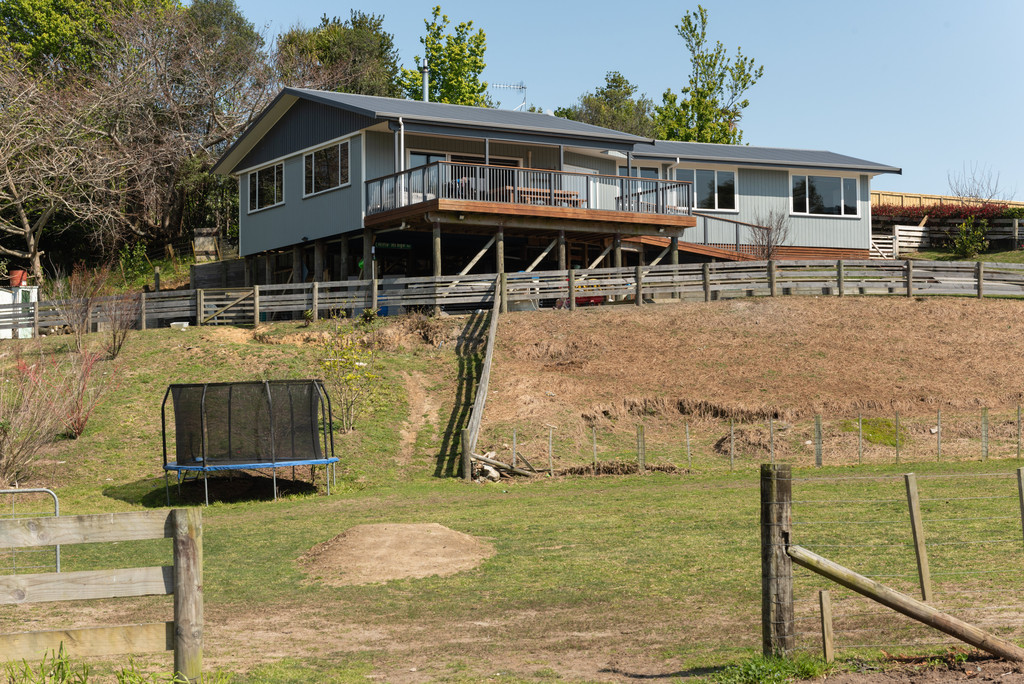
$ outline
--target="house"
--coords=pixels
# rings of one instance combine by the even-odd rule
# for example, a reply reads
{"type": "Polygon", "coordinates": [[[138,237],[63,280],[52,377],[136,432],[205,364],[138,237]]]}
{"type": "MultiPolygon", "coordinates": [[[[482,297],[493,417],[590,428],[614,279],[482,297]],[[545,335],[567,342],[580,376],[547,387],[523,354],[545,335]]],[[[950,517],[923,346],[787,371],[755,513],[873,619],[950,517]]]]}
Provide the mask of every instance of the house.
{"type": "Polygon", "coordinates": [[[548,115],[291,88],[284,89],[216,163],[214,172],[236,176],[240,188],[240,255],[246,257],[248,280],[257,283],[339,280],[373,273],[379,277],[559,269],[649,263],[654,261],[751,259],[747,232],[769,207],[783,208],[793,223],[786,255],[837,258],[867,257],[870,238],[869,179],[899,169],[830,153],[657,141],[548,115]]]}

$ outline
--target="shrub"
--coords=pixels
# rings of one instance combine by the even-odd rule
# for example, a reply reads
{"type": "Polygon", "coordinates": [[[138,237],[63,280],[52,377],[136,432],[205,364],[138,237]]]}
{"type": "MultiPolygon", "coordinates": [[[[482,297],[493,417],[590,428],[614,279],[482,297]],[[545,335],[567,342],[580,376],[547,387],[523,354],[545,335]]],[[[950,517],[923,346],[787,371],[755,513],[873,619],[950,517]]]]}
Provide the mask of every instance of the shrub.
{"type": "Polygon", "coordinates": [[[373,363],[374,359],[373,348],[360,342],[353,333],[339,330],[329,335],[321,345],[320,362],[325,378],[335,398],[334,403],[338,407],[342,431],[348,432],[354,429],[356,419],[373,397],[379,378],[374,372],[373,363]]]}
{"type": "Polygon", "coordinates": [[[108,340],[105,345],[105,349],[112,360],[117,358],[130,332],[135,329],[141,310],[141,299],[138,293],[122,293],[105,298],[101,306],[100,311],[101,318],[108,324],[108,340]]]}
{"type": "Polygon", "coordinates": [[[82,263],[77,263],[68,277],[58,277],[53,282],[53,290],[54,304],[71,330],[77,350],[81,352],[84,347],[84,336],[89,332],[92,313],[100,293],[106,288],[110,275],[110,270],[108,266],[92,269],[88,268],[82,263]]]}
{"type": "Polygon", "coordinates": [[[988,226],[987,220],[983,219],[977,220],[975,216],[970,216],[960,226],[950,245],[955,255],[965,259],[973,258],[988,248],[989,243],[986,237],[988,226]]]}

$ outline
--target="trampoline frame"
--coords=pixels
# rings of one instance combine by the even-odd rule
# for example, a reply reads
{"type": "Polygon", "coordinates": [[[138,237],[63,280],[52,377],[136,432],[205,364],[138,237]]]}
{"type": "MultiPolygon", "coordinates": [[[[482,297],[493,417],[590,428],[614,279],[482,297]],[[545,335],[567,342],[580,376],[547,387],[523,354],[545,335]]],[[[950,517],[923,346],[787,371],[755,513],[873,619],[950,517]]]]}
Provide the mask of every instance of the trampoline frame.
{"type": "MultiPolygon", "coordinates": [[[[278,468],[289,467],[294,468],[301,465],[310,465],[312,481],[316,465],[324,465],[326,469],[327,495],[331,494],[331,478],[336,485],[336,464],[340,459],[335,456],[333,433],[333,413],[330,399],[321,379],[302,379],[298,380],[277,380],[207,383],[184,383],[168,385],[161,407],[163,454],[163,467],[165,475],[165,490],[168,507],[170,505],[169,472],[175,470],[179,500],[181,496],[181,482],[187,481],[189,472],[193,473],[196,480],[202,475],[204,486],[205,504],[209,506],[208,473],[214,471],[272,469],[274,501],[278,498],[276,474],[278,468]],[[209,464],[207,457],[207,434],[206,395],[208,387],[217,387],[262,384],[265,389],[266,405],[271,418],[269,422],[271,462],[209,464]],[[271,384],[310,383],[320,397],[318,440],[322,439],[324,458],[316,459],[293,460],[277,462],[271,384]],[[203,392],[200,404],[202,465],[182,465],[168,461],[166,404],[174,388],[191,388],[202,387],[203,392]]],[[[229,422],[229,445],[231,435],[229,422]]]]}

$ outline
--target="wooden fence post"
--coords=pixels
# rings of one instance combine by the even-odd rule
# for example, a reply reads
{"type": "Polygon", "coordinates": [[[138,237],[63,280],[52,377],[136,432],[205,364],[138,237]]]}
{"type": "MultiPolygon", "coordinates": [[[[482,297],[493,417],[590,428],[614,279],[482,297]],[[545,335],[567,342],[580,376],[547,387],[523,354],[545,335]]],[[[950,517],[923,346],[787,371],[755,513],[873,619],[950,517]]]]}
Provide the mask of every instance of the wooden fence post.
{"type": "Polygon", "coordinates": [[[822,448],[822,437],[821,418],[820,414],[816,414],[815,417],[814,433],[815,453],[815,461],[816,467],[822,467],[823,463],[822,448]]]}
{"type": "Polygon", "coordinates": [[[933,595],[924,533],[920,510],[918,490],[915,473],[907,473],[905,477],[907,495],[919,576],[923,601],[930,601],[933,595]]]}
{"type": "Polygon", "coordinates": [[[710,302],[711,300],[710,265],[706,262],[702,264],[702,272],[704,296],[704,302],[710,302]]]}
{"type": "Polygon", "coordinates": [[[1015,218],[1013,220],[1013,246],[1014,250],[1019,249],[1019,242],[1018,238],[1019,232],[1018,233],[1019,225],[1019,219],[1015,218]]]}
{"type": "Polygon", "coordinates": [[[253,324],[254,328],[258,326],[260,322],[260,302],[259,285],[253,284],[253,324]]]}
{"type": "Polygon", "coordinates": [[[503,272],[500,275],[500,294],[501,300],[499,309],[501,314],[508,313],[508,286],[507,273],[503,272]]]}
{"type": "Polygon", "coordinates": [[[819,590],[819,601],[821,616],[821,625],[823,656],[826,663],[832,663],[834,660],[834,650],[833,627],[831,599],[829,590],[819,590]]]}
{"type": "Polygon", "coordinates": [[[375,314],[378,310],[378,283],[376,269],[376,262],[375,260],[371,262],[370,272],[371,270],[371,277],[370,288],[371,286],[370,308],[375,314]]]}
{"type": "Polygon", "coordinates": [[[643,274],[642,265],[637,264],[635,268],[635,306],[642,306],[643,302],[642,284],[643,274]]]}
{"type": "MultiPolygon", "coordinates": [[[[38,291],[37,294],[37,298],[35,302],[33,302],[33,338],[39,338],[39,311],[40,303],[38,299],[38,291]]],[[[144,293],[143,296],[143,303],[142,305],[144,313],[144,293]]]]}
{"type": "MultiPolygon", "coordinates": [[[[140,318],[139,323],[139,329],[143,331],[147,330],[146,309],[146,292],[142,292],[140,295],[140,307],[139,314],[140,318]]],[[[38,312],[38,305],[37,310],[38,312]]]]}
{"type": "Polygon", "coordinates": [[[791,652],[795,645],[792,581],[792,562],[787,552],[791,534],[791,512],[792,492],[791,469],[789,465],[776,465],[762,464],[760,485],[761,499],[760,523],[761,527],[762,603],[762,646],[764,656],[785,656],[791,652]]]}
{"type": "Polygon", "coordinates": [[[913,260],[907,259],[905,263],[906,265],[906,297],[913,297],[913,260]]]}
{"type": "Polygon", "coordinates": [[[984,262],[978,261],[976,265],[977,291],[977,298],[983,298],[984,294],[984,262]]]}
{"type": "Polygon", "coordinates": [[[205,305],[204,298],[204,293],[203,289],[196,289],[196,326],[202,326],[202,322],[205,305]]]}
{"type": "Polygon", "coordinates": [[[203,553],[201,508],[173,510],[174,540],[174,620],[175,628],[174,666],[176,671],[192,682],[198,682],[202,673],[203,630],[204,626],[203,607],[203,553]]]}
{"type": "Polygon", "coordinates": [[[837,260],[837,280],[838,296],[843,297],[845,293],[845,270],[843,260],[837,260]]]}
{"type": "Polygon", "coordinates": [[[319,300],[319,283],[315,280],[311,285],[311,302],[312,322],[318,322],[319,300]]]}
{"type": "Polygon", "coordinates": [[[769,285],[769,292],[771,297],[777,297],[776,263],[774,259],[769,259],[767,269],[769,285]]]}
{"type": "Polygon", "coordinates": [[[471,481],[472,473],[471,460],[469,446],[469,432],[468,428],[464,428],[461,432],[461,467],[463,479],[468,482],[471,481]]]}
{"type": "Polygon", "coordinates": [[[571,312],[576,310],[576,283],[575,268],[568,268],[568,306],[571,312]]]}

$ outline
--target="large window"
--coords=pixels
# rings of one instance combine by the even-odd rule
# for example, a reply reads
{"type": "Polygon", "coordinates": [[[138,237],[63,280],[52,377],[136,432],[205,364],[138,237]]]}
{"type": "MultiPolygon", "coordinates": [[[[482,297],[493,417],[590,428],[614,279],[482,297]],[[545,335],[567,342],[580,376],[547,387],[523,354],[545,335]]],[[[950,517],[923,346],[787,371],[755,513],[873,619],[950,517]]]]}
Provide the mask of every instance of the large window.
{"type": "Polygon", "coordinates": [[[249,212],[257,211],[284,203],[284,195],[283,162],[249,173],[249,212]]]}
{"type": "Polygon", "coordinates": [[[304,194],[308,196],[340,187],[349,184],[349,144],[347,140],[315,151],[304,156],[304,194]]]}
{"type": "Polygon", "coordinates": [[[792,175],[792,213],[800,214],[858,216],[858,190],[856,178],[834,176],[792,175]]]}
{"type": "Polygon", "coordinates": [[[676,173],[677,180],[693,182],[694,192],[694,209],[733,211],[737,210],[736,197],[736,172],[732,171],[708,169],[679,169],[676,173]]]}

